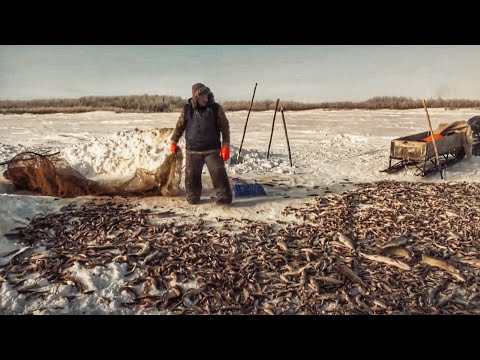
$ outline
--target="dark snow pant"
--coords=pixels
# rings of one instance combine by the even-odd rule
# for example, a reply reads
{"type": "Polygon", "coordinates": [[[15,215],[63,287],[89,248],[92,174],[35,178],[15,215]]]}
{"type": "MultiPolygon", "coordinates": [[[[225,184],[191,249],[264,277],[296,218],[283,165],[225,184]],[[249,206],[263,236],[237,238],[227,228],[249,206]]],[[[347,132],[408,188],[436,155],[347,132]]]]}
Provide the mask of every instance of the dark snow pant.
{"type": "Polygon", "coordinates": [[[202,188],[201,174],[204,164],[206,164],[209,171],[216,194],[216,200],[217,204],[228,204],[232,202],[232,191],[227,173],[225,167],[224,162],[218,151],[208,153],[186,153],[186,173],[185,177],[186,195],[187,201],[191,204],[197,204],[200,200],[202,188]]]}

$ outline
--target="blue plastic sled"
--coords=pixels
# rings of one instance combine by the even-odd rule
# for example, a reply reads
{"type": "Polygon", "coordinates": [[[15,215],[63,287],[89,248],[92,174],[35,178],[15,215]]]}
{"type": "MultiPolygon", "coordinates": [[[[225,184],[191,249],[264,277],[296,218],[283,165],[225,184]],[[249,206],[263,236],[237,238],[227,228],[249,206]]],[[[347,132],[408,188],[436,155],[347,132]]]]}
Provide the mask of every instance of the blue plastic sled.
{"type": "MultiPolygon", "coordinates": [[[[262,185],[258,183],[251,184],[239,183],[241,184],[237,183],[233,185],[233,192],[236,198],[237,197],[250,197],[263,196],[267,196],[267,195],[262,185]]],[[[233,178],[234,182],[238,180],[233,178]]]]}

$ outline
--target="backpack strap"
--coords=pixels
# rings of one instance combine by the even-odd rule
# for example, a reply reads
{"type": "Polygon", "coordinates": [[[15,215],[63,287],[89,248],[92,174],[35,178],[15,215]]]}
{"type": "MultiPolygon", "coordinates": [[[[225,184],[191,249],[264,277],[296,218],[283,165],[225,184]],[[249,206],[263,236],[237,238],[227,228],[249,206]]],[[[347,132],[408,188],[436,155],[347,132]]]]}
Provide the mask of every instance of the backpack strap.
{"type": "Polygon", "coordinates": [[[212,105],[212,109],[214,114],[214,118],[217,119],[217,125],[219,129],[221,128],[219,118],[219,104],[217,103],[213,103],[212,105]]]}
{"type": "Polygon", "coordinates": [[[183,109],[184,113],[184,118],[185,122],[191,117],[192,107],[188,102],[187,104],[185,104],[183,109]]]}

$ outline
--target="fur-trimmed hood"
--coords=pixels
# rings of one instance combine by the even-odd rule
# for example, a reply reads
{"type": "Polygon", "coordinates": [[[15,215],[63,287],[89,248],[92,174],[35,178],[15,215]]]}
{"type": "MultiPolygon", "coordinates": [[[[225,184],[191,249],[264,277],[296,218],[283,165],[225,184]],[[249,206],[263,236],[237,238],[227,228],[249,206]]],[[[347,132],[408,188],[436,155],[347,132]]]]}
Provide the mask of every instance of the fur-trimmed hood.
{"type": "Polygon", "coordinates": [[[214,95],[208,87],[200,83],[193,85],[192,89],[195,93],[196,95],[188,100],[188,103],[192,105],[193,108],[196,108],[197,106],[196,98],[197,94],[207,93],[208,95],[208,101],[207,106],[209,106],[215,103],[214,95]]]}

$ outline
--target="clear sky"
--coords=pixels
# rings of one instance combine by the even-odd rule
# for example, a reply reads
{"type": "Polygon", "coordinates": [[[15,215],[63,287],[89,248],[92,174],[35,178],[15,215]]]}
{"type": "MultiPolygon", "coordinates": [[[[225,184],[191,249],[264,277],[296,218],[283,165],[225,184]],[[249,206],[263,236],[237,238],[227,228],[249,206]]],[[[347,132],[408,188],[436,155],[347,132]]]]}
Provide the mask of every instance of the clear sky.
{"type": "Polygon", "coordinates": [[[92,95],[162,94],[189,97],[192,83],[202,82],[211,88],[218,100],[250,99],[255,82],[259,82],[256,99],[273,99],[279,97],[286,100],[308,101],[364,100],[374,96],[408,96],[422,98],[439,97],[480,99],[480,46],[437,46],[363,45],[344,46],[318,45],[314,46],[246,45],[191,46],[137,45],[126,46],[108,45],[56,45],[42,46],[12,45],[6,46],[0,45],[0,99],[25,99],[63,97],[71,98],[92,95]]]}

